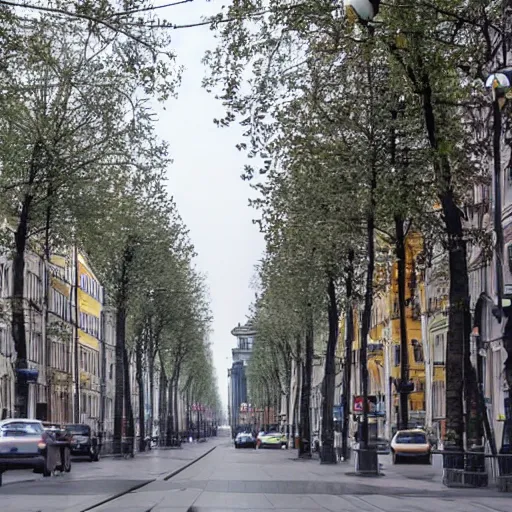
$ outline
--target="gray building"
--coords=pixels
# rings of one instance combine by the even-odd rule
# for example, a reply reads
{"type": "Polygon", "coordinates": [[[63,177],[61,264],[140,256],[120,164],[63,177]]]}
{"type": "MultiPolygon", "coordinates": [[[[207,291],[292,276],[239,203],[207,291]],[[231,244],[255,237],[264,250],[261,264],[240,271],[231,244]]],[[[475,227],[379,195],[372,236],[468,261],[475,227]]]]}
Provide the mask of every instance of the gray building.
{"type": "Polygon", "coordinates": [[[234,433],[239,424],[240,406],[248,401],[247,390],[246,368],[251,356],[256,335],[255,328],[250,321],[243,326],[239,324],[230,333],[236,337],[236,347],[232,349],[232,365],[228,372],[228,407],[229,423],[234,433]]]}

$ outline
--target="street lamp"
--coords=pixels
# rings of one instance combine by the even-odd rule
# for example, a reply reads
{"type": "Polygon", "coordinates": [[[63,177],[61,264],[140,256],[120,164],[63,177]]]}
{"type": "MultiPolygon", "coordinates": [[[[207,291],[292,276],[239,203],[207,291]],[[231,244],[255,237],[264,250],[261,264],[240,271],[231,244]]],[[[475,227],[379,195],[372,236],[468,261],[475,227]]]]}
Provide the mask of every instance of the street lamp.
{"type": "Polygon", "coordinates": [[[500,323],[503,316],[503,309],[502,305],[504,284],[503,283],[503,251],[504,241],[502,221],[501,178],[501,146],[502,124],[502,110],[507,100],[512,98],[512,67],[508,67],[496,71],[489,76],[485,84],[487,88],[492,90],[494,131],[493,142],[494,174],[494,193],[495,197],[494,206],[494,229],[496,236],[496,270],[497,296],[498,304],[495,313],[496,318],[500,323]]]}

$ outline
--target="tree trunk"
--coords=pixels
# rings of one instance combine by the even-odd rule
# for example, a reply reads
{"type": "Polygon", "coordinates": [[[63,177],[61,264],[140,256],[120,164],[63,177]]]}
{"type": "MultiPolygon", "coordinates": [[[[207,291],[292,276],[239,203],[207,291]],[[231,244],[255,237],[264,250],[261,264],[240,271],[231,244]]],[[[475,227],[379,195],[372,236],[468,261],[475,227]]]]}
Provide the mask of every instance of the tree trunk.
{"type": "Polygon", "coordinates": [[[400,337],[400,363],[401,367],[400,392],[400,428],[404,430],[408,429],[408,419],[409,415],[408,406],[409,394],[406,385],[409,381],[409,362],[408,345],[406,311],[406,253],[405,244],[404,221],[401,215],[396,215],[394,220],[395,222],[395,251],[397,259],[398,275],[398,297],[399,315],[400,337]]]}
{"type": "Polygon", "coordinates": [[[11,326],[14,348],[16,352],[15,373],[15,417],[27,418],[28,408],[29,388],[25,378],[21,376],[19,370],[24,370],[28,368],[28,351],[26,335],[24,303],[25,257],[32,203],[35,198],[30,192],[38,173],[42,166],[42,160],[44,148],[40,141],[36,141],[33,148],[29,168],[27,191],[23,198],[17,228],[14,234],[14,250],[12,267],[13,275],[13,286],[11,302],[11,326]]]}
{"type": "Polygon", "coordinates": [[[167,446],[171,446],[171,443],[174,432],[174,418],[173,395],[173,391],[175,383],[175,377],[174,374],[168,382],[167,397],[167,403],[168,401],[167,410],[167,420],[166,443],[167,446]]]}
{"type": "Polygon", "coordinates": [[[14,346],[16,353],[15,374],[15,417],[27,418],[28,413],[28,402],[29,388],[25,378],[19,375],[19,370],[28,369],[28,351],[26,335],[24,303],[25,259],[25,255],[28,231],[29,214],[33,196],[27,194],[24,198],[18,225],[14,236],[15,242],[15,248],[12,265],[13,273],[13,289],[11,303],[12,313],[11,324],[14,346]]]}
{"type": "MultiPolygon", "coordinates": [[[[48,205],[46,211],[44,248],[43,263],[43,281],[44,285],[43,294],[43,343],[46,353],[46,382],[47,404],[47,412],[45,421],[53,421],[53,407],[52,400],[53,386],[52,363],[52,351],[53,347],[51,338],[48,334],[49,314],[49,301],[50,277],[48,264],[50,260],[50,233],[52,206],[50,199],[53,195],[53,187],[51,181],[48,185],[47,192],[48,205]]],[[[58,418],[58,421],[62,421],[63,418],[58,418]]]]}
{"type": "Polygon", "coordinates": [[[312,372],[314,349],[313,317],[312,316],[311,306],[309,303],[308,307],[305,336],[305,355],[304,359],[301,398],[301,434],[299,440],[299,458],[311,458],[311,423],[310,412],[312,372]]]}
{"type": "Polygon", "coordinates": [[[167,430],[167,404],[168,406],[167,395],[168,381],[166,377],[165,372],[162,365],[160,373],[159,394],[159,418],[158,422],[159,426],[159,445],[161,446],[165,445],[166,434],[167,430]]]}
{"type": "Polygon", "coordinates": [[[132,401],[132,392],[130,380],[130,368],[128,354],[125,346],[123,351],[124,373],[124,397],[126,417],[126,435],[130,453],[134,453],[135,441],[135,429],[133,412],[132,401]]]}
{"type": "Polygon", "coordinates": [[[187,437],[191,437],[191,426],[190,407],[191,407],[190,392],[189,388],[187,388],[186,393],[186,423],[187,437]]]}
{"type": "Polygon", "coordinates": [[[154,412],[154,405],[155,401],[154,392],[154,373],[155,355],[153,349],[152,336],[150,336],[150,358],[148,371],[149,383],[149,391],[150,409],[149,407],[150,415],[148,425],[148,434],[151,440],[153,438],[154,420],[155,417],[154,412]]]}
{"type": "Polygon", "coordinates": [[[337,460],[334,448],[334,422],[333,418],[336,370],[335,363],[335,355],[338,332],[338,322],[339,318],[336,297],[335,283],[331,275],[329,276],[327,288],[328,300],[328,315],[329,331],[325,363],[325,369],[324,380],[322,388],[323,392],[322,415],[322,439],[321,460],[322,464],[336,464],[337,460]]]}
{"type": "Polygon", "coordinates": [[[143,364],[143,345],[142,336],[139,336],[136,341],[136,377],[138,388],[139,399],[138,404],[139,428],[140,437],[139,440],[139,452],[145,452],[145,439],[146,435],[145,428],[145,402],[143,364]]]}
{"type": "Polygon", "coordinates": [[[364,310],[363,309],[361,332],[361,350],[360,354],[361,366],[361,377],[363,401],[363,416],[361,436],[362,449],[368,448],[368,380],[367,351],[368,339],[370,328],[373,299],[373,284],[375,261],[374,232],[375,228],[374,210],[375,206],[376,171],[374,166],[372,170],[370,193],[370,209],[367,220],[367,255],[368,259],[366,275],[366,284],[364,310]]]}
{"type": "Polygon", "coordinates": [[[446,423],[447,437],[445,446],[458,451],[463,451],[464,429],[464,416],[463,399],[465,366],[468,360],[464,354],[469,354],[470,346],[469,342],[471,319],[469,304],[469,291],[467,261],[467,248],[462,225],[461,213],[456,202],[452,185],[451,165],[446,155],[440,154],[439,148],[443,146],[438,138],[436,122],[433,105],[432,92],[428,75],[423,77],[423,109],[428,137],[431,148],[439,153],[437,159],[434,164],[437,180],[440,185],[438,195],[442,207],[443,215],[448,242],[450,283],[449,294],[449,325],[447,337],[446,362],[446,423]]]}
{"type": "Polygon", "coordinates": [[[176,376],[176,378],[173,392],[174,392],[173,400],[174,414],[173,413],[174,419],[174,431],[176,434],[179,433],[179,409],[178,405],[179,385],[179,380],[180,372],[178,369],[176,376]]]}
{"type": "Polygon", "coordinates": [[[122,445],[124,410],[124,353],[125,347],[124,347],[126,323],[126,313],[125,308],[122,304],[118,304],[116,318],[116,335],[115,358],[115,385],[114,408],[114,426],[113,449],[114,453],[122,453],[122,445]]]}
{"type": "Polygon", "coordinates": [[[346,328],[345,351],[345,360],[343,378],[343,389],[342,404],[343,416],[342,439],[342,456],[344,460],[348,460],[349,456],[348,436],[349,430],[349,424],[351,401],[351,381],[352,359],[352,348],[354,337],[353,299],[352,297],[353,291],[353,274],[354,250],[350,249],[348,253],[348,264],[346,270],[347,279],[346,280],[346,328]]]}
{"type": "Polygon", "coordinates": [[[115,357],[116,361],[115,376],[114,421],[114,453],[120,453],[122,446],[123,424],[123,406],[124,404],[127,422],[125,435],[133,438],[133,413],[131,405],[131,395],[129,377],[129,370],[126,349],[126,307],[129,282],[129,266],[133,259],[133,253],[132,240],[128,239],[122,255],[119,289],[117,300],[116,333],[116,340],[115,357]],[[130,435],[130,429],[132,429],[132,434],[130,435]],[[131,421],[129,416],[131,413],[131,421]]]}
{"type": "Polygon", "coordinates": [[[297,350],[296,373],[297,384],[296,385],[294,406],[293,413],[293,422],[292,431],[293,447],[295,447],[295,436],[299,434],[300,418],[300,413],[299,409],[300,397],[301,383],[302,377],[301,372],[302,366],[300,354],[300,338],[298,335],[296,344],[297,346],[297,350]]]}

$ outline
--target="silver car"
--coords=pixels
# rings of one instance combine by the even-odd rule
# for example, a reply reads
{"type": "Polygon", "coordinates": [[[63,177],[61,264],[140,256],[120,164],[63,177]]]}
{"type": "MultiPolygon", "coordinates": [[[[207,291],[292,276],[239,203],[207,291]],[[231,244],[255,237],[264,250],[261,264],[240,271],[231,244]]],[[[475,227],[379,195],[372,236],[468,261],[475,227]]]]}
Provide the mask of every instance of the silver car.
{"type": "Polygon", "coordinates": [[[53,436],[44,429],[41,421],[29,419],[7,419],[0,421],[0,486],[2,482],[2,473],[8,470],[17,469],[32,469],[37,473],[41,473],[45,476],[49,476],[60,466],[60,447],[53,436]]]}

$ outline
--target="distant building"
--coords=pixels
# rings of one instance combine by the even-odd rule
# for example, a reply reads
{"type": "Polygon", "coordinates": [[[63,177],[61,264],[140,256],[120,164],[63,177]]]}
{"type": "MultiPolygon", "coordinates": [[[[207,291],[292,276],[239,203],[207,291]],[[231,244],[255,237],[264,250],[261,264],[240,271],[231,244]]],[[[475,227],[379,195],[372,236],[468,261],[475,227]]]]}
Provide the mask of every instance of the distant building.
{"type": "Polygon", "coordinates": [[[234,432],[240,423],[240,410],[241,404],[246,404],[248,400],[247,391],[246,366],[251,356],[256,335],[255,329],[250,321],[246,325],[242,326],[240,324],[231,331],[231,334],[237,338],[237,342],[236,347],[232,349],[232,365],[228,372],[228,406],[229,422],[234,432]]]}

